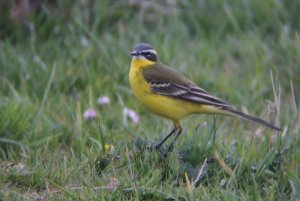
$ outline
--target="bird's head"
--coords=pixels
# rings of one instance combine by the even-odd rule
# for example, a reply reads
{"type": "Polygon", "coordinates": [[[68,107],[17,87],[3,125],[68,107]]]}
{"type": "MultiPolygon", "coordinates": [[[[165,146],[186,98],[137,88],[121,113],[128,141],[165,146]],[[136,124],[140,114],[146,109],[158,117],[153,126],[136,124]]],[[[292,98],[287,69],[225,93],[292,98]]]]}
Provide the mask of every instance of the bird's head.
{"type": "Polygon", "coordinates": [[[130,54],[131,56],[132,54],[132,59],[135,60],[147,61],[147,63],[154,63],[158,61],[158,58],[157,53],[154,48],[150,45],[146,43],[141,43],[137,45],[130,54]]]}

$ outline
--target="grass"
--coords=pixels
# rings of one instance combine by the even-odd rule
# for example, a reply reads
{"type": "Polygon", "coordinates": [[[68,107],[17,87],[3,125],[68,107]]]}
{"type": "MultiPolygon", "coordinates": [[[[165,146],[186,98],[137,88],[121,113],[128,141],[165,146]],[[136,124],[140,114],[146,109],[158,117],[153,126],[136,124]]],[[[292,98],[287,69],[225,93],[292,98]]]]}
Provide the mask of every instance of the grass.
{"type": "Polygon", "coordinates": [[[115,3],[108,1],[77,1],[72,4],[43,5],[39,13],[28,16],[23,24],[17,24],[6,16],[1,18],[0,65],[0,193],[2,200],[193,200],[300,200],[299,108],[300,72],[300,43],[299,36],[300,20],[298,12],[299,3],[291,1],[233,1],[229,4],[216,1],[188,3],[181,1],[163,4],[151,2],[119,1],[115,3]],[[285,131],[278,133],[258,125],[228,117],[201,115],[191,117],[183,122],[184,133],[177,142],[174,151],[165,159],[152,146],[165,136],[171,128],[171,124],[148,112],[132,95],[128,81],[130,58],[128,53],[138,42],[152,43],[159,53],[161,61],[179,70],[205,89],[250,113],[282,126],[285,131]],[[141,118],[138,124],[123,119],[123,108],[130,108],[136,111],[141,118]],[[83,114],[88,107],[97,110],[97,118],[90,120],[84,119],[83,114]],[[110,104],[98,107],[97,98],[104,95],[110,97],[110,104]]]}

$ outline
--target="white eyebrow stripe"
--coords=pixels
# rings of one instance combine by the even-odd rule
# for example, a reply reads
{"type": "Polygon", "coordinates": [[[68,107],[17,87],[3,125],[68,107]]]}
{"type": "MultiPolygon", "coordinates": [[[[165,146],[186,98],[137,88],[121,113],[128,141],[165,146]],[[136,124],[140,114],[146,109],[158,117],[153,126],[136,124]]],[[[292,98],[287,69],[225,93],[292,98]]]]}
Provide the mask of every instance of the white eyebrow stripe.
{"type": "Polygon", "coordinates": [[[154,50],[148,49],[150,50],[143,50],[139,52],[142,53],[149,53],[150,52],[156,55],[157,55],[157,52],[154,50]]]}

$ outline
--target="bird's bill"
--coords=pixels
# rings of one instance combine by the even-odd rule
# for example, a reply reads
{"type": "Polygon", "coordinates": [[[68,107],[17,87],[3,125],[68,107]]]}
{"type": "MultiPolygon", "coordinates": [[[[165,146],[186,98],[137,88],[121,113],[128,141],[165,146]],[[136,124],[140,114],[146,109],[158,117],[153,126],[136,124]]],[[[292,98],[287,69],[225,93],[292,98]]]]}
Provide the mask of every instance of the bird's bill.
{"type": "Polygon", "coordinates": [[[132,51],[131,53],[130,51],[130,55],[134,56],[138,56],[139,54],[140,53],[136,51],[132,51]]]}

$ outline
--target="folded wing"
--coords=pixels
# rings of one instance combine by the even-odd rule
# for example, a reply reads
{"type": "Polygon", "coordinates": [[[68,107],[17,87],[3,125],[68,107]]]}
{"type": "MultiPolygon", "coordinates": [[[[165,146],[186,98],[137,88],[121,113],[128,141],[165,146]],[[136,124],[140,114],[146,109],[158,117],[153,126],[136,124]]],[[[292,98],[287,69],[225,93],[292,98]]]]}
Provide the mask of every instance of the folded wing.
{"type": "Polygon", "coordinates": [[[161,66],[157,66],[144,70],[143,74],[145,79],[151,87],[153,92],[157,94],[179,99],[195,103],[214,106],[219,107],[225,109],[233,109],[233,106],[216,97],[211,95],[206,91],[202,89],[180,74],[176,71],[172,69],[165,66],[159,67],[161,66]]]}
{"type": "Polygon", "coordinates": [[[154,93],[162,95],[180,99],[191,102],[206,105],[212,105],[218,107],[229,109],[229,108],[233,108],[231,105],[216,97],[211,95],[204,90],[198,87],[191,85],[185,85],[173,83],[167,83],[149,82],[150,85],[154,93]]]}

